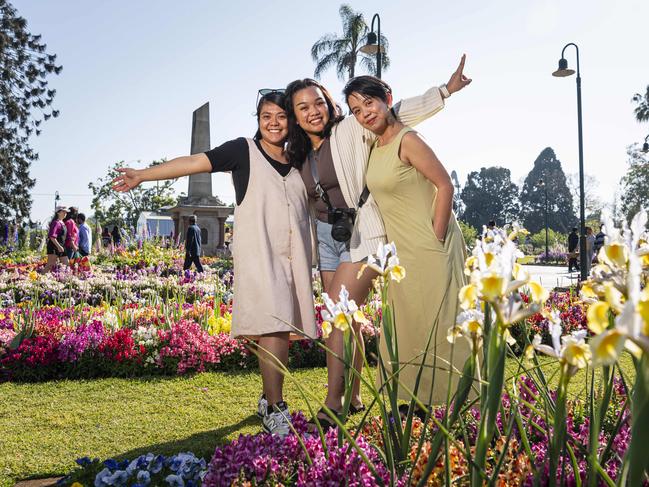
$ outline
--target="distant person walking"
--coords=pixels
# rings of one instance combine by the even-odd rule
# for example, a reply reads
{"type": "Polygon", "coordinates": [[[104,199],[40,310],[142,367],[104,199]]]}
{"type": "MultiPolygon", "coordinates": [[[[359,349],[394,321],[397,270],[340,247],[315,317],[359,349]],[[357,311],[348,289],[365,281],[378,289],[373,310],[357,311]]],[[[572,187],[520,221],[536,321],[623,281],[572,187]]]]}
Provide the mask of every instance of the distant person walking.
{"type": "Polygon", "coordinates": [[[577,228],[573,226],[572,230],[568,236],[568,272],[579,269],[577,262],[577,251],[579,244],[579,237],[577,233],[577,228]]]}
{"type": "Polygon", "coordinates": [[[48,232],[47,245],[47,262],[45,268],[45,272],[51,271],[58,261],[65,265],[68,263],[68,259],[66,255],[64,246],[67,232],[66,227],[63,221],[67,214],[67,208],[63,206],[58,206],[54,216],[50,223],[48,232]]]}
{"type": "Polygon", "coordinates": [[[104,248],[108,247],[111,243],[112,238],[110,232],[107,227],[103,227],[101,231],[101,241],[102,245],[104,248]]]}
{"type": "Polygon", "coordinates": [[[121,241],[121,237],[120,230],[118,226],[119,225],[115,225],[111,233],[113,245],[117,246],[120,245],[121,241]]]}
{"type": "Polygon", "coordinates": [[[595,237],[594,248],[594,262],[598,262],[598,256],[600,249],[604,246],[605,242],[605,238],[606,236],[604,232],[603,231],[604,225],[600,225],[600,229],[598,233],[597,233],[595,237]]]}
{"type": "Polygon", "coordinates": [[[190,216],[189,221],[190,225],[187,231],[185,244],[186,254],[183,269],[186,270],[190,269],[192,263],[195,264],[196,268],[199,273],[203,273],[203,268],[200,261],[201,247],[201,234],[200,227],[197,225],[195,216],[190,216]]]}
{"type": "Polygon", "coordinates": [[[91,227],[87,225],[86,220],[86,215],[80,212],[77,216],[77,221],[79,233],[79,252],[82,257],[87,256],[91,253],[92,241],[92,232],[91,227]]]}
{"type": "Polygon", "coordinates": [[[591,227],[586,227],[586,262],[585,260],[586,268],[586,272],[587,276],[590,275],[590,271],[594,255],[595,241],[595,236],[593,231],[591,227]]]}
{"type": "Polygon", "coordinates": [[[78,209],[75,207],[70,207],[64,221],[66,227],[67,233],[64,246],[66,255],[68,259],[72,259],[78,257],[79,232],[76,220],[78,213],[78,209]]]}

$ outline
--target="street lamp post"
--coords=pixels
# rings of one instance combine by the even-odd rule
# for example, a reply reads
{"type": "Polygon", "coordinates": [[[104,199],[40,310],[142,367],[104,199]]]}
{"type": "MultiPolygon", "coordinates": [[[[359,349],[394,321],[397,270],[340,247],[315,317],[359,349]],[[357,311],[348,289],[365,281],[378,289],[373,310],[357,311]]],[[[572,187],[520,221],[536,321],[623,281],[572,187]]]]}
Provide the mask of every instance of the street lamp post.
{"type": "Polygon", "coordinates": [[[381,79],[381,65],[382,57],[381,34],[381,28],[380,17],[377,12],[373,17],[371,23],[371,30],[368,34],[367,39],[367,44],[361,47],[360,51],[370,55],[376,54],[376,77],[381,79]],[[375,19],[377,22],[377,34],[374,30],[374,25],[375,19]]]}
{"type": "Polygon", "coordinates": [[[646,137],[643,145],[642,152],[647,153],[649,152],[649,135],[646,136],[648,137],[646,137]]]}
{"type": "Polygon", "coordinates": [[[548,229],[548,200],[547,185],[543,179],[539,179],[538,183],[538,187],[542,188],[544,191],[545,200],[544,203],[545,239],[545,259],[547,264],[549,257],[549,252],[548,229]]]}
{"type": "Polygon", "coordinates": [[[60,199],[60,196],[58,191],[55,191],[54,206],[54,210],[56,214],[56,208],[60,199]]]}
{"type": "Polygon", "coordinates": [[[581,92],[581,82],[579,58],[579,47],[574,43],[569,43],[564,46],[558,65],[558,69],[551,74],[556,77],[568,77],[576,72],[568,67],[568,62],[564,57],[565,49],[573,45],[576,51],[577,69],[576,73],[577,95],[578,127],[579,161],[580,209],[580,239],[579,243],[580,267],[580,280],[587,280],[586,246],[585,225],[585,201],[584,178],[583,155],[582,115],[581,92]]]}

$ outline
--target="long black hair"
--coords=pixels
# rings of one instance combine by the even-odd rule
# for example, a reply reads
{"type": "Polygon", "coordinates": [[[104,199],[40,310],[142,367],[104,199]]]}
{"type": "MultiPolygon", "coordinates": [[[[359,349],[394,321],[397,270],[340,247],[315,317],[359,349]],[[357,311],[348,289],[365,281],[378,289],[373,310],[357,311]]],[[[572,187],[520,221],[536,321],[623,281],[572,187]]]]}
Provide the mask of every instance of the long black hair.
{"type": "Polygon", "coordinates": [[[309,78],[295,80],[287,86],[285,93],[285,108],[288,118],[288,135],[286,152],[290,163],[295,167],[300,169],[312,148],[311,140],[303,129],[298,125],[293,106],[293,98],[296,92],[309,87],[314,87],[320,89],[328,106],[329,120],[323,131],[323,137],[328,137],[331,133],[332,128],[344,118],[340,109],[334,101],[332,96],[326,88],[316,80],[309,78]]]}
{"type": "MultiPolygon", "coordinates": [[[[285,110],[285,95],[280,91],[272,91],[262,96],[261,96],[257,104],[256,113],[257,122],[259,127],[260,116],[264,103],[272,103],[285,110]]],[[[253,139],[257,141],[261,140],[262,136],[261,132],[258,127],[257,130],[253,138],[253,139]]]]}

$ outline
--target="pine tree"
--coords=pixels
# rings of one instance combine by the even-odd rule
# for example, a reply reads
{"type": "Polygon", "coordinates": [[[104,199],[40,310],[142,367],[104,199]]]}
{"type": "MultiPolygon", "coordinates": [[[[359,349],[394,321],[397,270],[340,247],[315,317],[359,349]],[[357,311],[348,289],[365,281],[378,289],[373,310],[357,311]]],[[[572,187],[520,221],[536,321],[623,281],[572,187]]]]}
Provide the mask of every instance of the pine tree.
{"type": "Polygon", "coordinates": [[[470,173],[467,178],[467,182],[461,192],[461,199],[464,205],[462,216],[463,220],[477,229],[481,229],[483,225],[487,225],[490,220],[494,220],[498,226],[518,220],[520,211],[520,205],[518,199],[518,188],[511,180],[510,170],[502,167],[482,167],[479,172],[475,171],[470,173]]]}
{"type": "Polygon", "coordinates": [[[535,161],[532,169],[526,177],[520,194],[521,210],[524,225],[530,232],[535,233],[545,227],[545,192],[547,188],[548,204],[548,227],[559,232],[568,232],[572,227],[577,226],[577,219],[574,212],[573,199],[567,184],[566,177],[560,162],[552,148],[547,147],[539,155],[535,161]],[[539,186],[539,180],[543,180],[545,188],[539,186]]]}
{"type": "Polygon", "coordinates": [[[22,222],[29,216],[32,202],[30,192],[35,183],[34,179],[30,177],[30,167],[32,162],[38,159],[38,155],[29,145],[30,136],[40,134],[42,122],[59,115],[59,110],[49,109],[57,91],[48,88],[48,76],[54,74],[58,75],[63,68],[56,64],[56,55],[47,53],[46,46],[41,40],[41,36],[29,33],[26,20],[18,16],[16,10],[5,0],[0,0],[0,174],[0,219],[22,222]]]}

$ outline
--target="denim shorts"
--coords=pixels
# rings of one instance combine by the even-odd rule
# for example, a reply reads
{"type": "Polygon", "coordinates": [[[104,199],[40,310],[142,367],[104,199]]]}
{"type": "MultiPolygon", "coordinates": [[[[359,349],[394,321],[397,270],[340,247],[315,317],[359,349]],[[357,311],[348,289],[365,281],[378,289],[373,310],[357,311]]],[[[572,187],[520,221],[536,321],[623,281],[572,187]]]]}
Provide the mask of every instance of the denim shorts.
{"type": "Polygon", "coordinates": [[[319,266],[319,271],[335,271],[340,264],[344,262],[351,262],[351,256],[349,250],[349,242],[341,242],[334,240],[331,234],[332,225],[316,219],[316,231],[318,242],[319,266]]]}

